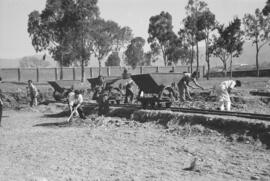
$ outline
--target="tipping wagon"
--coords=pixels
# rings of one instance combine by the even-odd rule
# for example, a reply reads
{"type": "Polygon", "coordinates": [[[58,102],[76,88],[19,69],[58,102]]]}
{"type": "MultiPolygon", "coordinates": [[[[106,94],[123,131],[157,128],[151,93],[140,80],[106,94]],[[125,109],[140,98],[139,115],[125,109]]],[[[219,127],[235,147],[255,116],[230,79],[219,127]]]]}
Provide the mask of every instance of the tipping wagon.
{"type": "Polygon", "coordinates": [[[156,106],[160,107],[164,106],[168,108],[169,107],[171,106],[173,102],[177,99],[177,93],[175,85],[176,85],[180,78],[181,78],[182,74],[178,73],[153,73],[149,74],[145,74],[135,75],[130,76],[137,85],[139,89],[139,94],[137,100],[137,101],[141,103],[142,107],[145,108],[148,106],[154,107],[156,106]]]}
{"type": "MultiPolygon", "coordinates": [[[[107,93],[107,99],[110,105],[111,104],[119,104],[123,101],[124,97],[122,90],[123,85],[125,85],[131,79],[127,78],[125,79],[121,77],[104,77],[105,87],[105,88],[103,91],[106,95],[107,93]]],[[[97,100],[100,92],[102,91],[95,88],[97,87],[97,86],[99,82],[99,78],[98,77],[96,78],[92,78],[88,79],[88,80],[91,85],[92,90],[95,90],[95,92],[93,96],[93,100],[97,100]]]]}
{"type": "Polygon", "coordinates": [[[54,89],[53,96],[56,101],[64,101],[66,98],[69,92],[78,85],[80,84],[80,82],[79,80],[75,81],[77,80],[60,80],[56,81],[48,81],[48,82],[53,88],[54,89]]]}

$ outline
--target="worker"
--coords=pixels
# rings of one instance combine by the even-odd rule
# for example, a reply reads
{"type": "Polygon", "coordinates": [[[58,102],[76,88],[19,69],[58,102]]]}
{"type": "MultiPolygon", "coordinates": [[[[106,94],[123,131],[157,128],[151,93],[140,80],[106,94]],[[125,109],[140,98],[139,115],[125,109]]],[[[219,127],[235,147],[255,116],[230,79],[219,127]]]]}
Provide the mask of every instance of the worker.
{"type": "Polygon", "coordinates": [[[122,78],[125,79],[131,78],[130,77],[130,72],[129,74],[127,68],[124,68],[124,70],[122,74],[122,78]]]}
{"type": "Polygon", "coordinates": [[[94,89],[93,100],[98,100],[98,98],[102,91],[105,89],[106,85],[105,81],[103,76],[98,76],[97,84],[95,85],[94,89]]]}
{"type": "Polygon", "coordinates": [[[133,85],[133,81],[132,80],[128,82],[125,89],[126,89],[125,101],[123,102],[128,103],[132,103],[133,101],[134,94],[132,89],[133,85]]]}
{"type": "Polygon", "coordinates": [[[36,87],[33,83],[32,80],[28,80],[28,94],[30,97],[30,105],[31,107],[36,106],[37,106],[38,102],[37,101],[38,91],[36,87]]]}
{"type": "Polygon", "coordinates": [[[81,106],[83,102],[83,97],[81,93],[77,90],[70,92],[68,96],[68,102],[71,114],[74,110],[75,112],[77,111],[81,119],[86,119],[86,118],[81,108],[81,106]]]}
{"type": "Polygon", "coordinates": [[[104,89],[106,86],[105,80],[103,76],[99,75],[101,76],[98,76],[98,81],[96,86],[101,87],[101,89],[104,89]]]}
{"type": "Polygon", "coordinates": [[[177,83],[180,99],[181,101],[185,101],[186,99],[186,95],[187,97],[187,99],[192,100],[191,95],[190,97],[189,87],[194,89],[196,88],[188,84],[191,82],[193,82],[197,87],[202,89],[203,90],[205,89],[201,86],[199,84],[197,81],[197,75],[198,75],[197,71],[196,71],[191,74],[192,73],[183,72],[184,75],[183,76],[179,82],[178,81],[178,85],[177,83]]]}
{"type": "Polygon", "coordinates": [[[231,110],[231,102],[229,94],[230,94],[232,89],[235,87],[241,87],[241,81],[237,80],[226,80],[228,81],[224,81],[219,84],[215,86],[214,85],[214,90],[217,95],[217,97],[219,104],[219,110],[223,111],[226,107],[227,112],[231,110]]]}
{"type": "Polygon", "coordinates": [[[109,90],[107,90],[103,89],[100,93],[97,99],[98,107],[98,115],[101,116],[107,114],[109,111],[109,90]]]}

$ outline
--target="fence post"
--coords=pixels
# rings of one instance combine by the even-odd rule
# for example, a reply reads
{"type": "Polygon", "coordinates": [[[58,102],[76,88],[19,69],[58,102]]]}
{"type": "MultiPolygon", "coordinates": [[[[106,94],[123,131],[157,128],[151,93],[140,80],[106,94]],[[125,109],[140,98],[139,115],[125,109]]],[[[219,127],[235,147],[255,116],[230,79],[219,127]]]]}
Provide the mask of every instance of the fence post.
{"type": "Polygon", "coordinates": [[[93,70],[91,66],[90,69],[90,77],[93,78],[93,70]]]}
{"type": "Polygon", "coordinates": [[[157,66],[156,69],[156,73],[159,73],[159,66],[157,66]]]}
{"type": "Polygon", "coordinates": [[[107,76],[110,76],[110,67],[108,65],[107,70],[107,76]]]}
{"type": "Polygon", "coordinates": [[[39,68],[36,69],[37,78],[37,82],[39,82],[39,68]]]}
{"type": "Polygon", "coordinates": [[[187,66],[187,72],[190,73],[190,71],[191,71],[189,66],[187,66]]]}
{"type": "Polygon", "coordinates": [[[55,68],[55,80],[59,79],[58,78],[57,72],[57,68],[55,68]]]}
{"type": "Polygon", "coordinates": [[[140,74],[143,74],[143,66],[140,66],[140,74]]]}
{"type": "Polygon", "coordinates": [[[172,71],[174,74],[175,70],[175,67],[173,65],[172,67],[172,71]]]}
{"type": "Polygon", "coordinates": [[[18,69],[18,80],[20,83],[21,79],[21,72],[19,67],[18,69]]]}
{"type": "Polygon", "coordinates": [[[73,67],[73,80],[76,80],[75,67],[73,67]]]}
{"type": "Polygon", "coordinates": [[[203,73],[202,78],[204,78],[205,72],[205,66],[203,66],[203,73]]]}

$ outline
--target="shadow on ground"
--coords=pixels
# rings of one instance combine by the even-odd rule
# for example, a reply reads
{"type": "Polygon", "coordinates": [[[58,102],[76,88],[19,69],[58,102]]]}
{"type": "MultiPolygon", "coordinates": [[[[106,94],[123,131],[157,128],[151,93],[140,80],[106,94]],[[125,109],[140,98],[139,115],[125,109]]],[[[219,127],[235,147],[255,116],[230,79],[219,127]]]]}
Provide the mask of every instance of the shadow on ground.
{"type": "Polygon", "coordinates": [[[52,114],[45,114],[44,117],[49,118],[57,118],[66,117],[70,115],[70,111],[63,111],[58,113],[52,114]]]}
{"type": "Polygon", "coordinates": [[[63,121],[65,122],[59,122],[45,123],[37,124],[32,127],[41,127],[39,126],[44,127],[67,127],[71,125],[71,122],[63,121]]]}

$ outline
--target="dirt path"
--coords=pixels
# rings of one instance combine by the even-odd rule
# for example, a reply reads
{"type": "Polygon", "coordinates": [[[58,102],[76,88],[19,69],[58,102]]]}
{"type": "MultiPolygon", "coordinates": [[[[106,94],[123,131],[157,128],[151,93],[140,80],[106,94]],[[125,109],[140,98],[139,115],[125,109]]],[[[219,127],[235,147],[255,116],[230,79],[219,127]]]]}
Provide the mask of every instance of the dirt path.
{"type": "Polygon", "coordinates": [[[215,133],[208,135],[192,135],[185,137],[169,133],[155,125],[151,124],[134,124],[133,126],[122,124],[105,124],[111,120],[115,123],[115,118],[99,118],[104,124],[94,126],[68,126],[64,127],[50,126],[35,126],[36,124],[62,122],[67,118],[48,118],[39,110],[28,110],[27,112],[17,111],[5,111],[4,114],[10,116],[3,119],[3,126],[0,130],[0,180],[6,181],[13,180],[19,181],[24,180],[51,180],[55,181],[62,180],[154,180],[251,180],[270,180],[270,151],[257,146],[247,144],[228,142],[222,135],[215,133]],[[190,164],[195,157],[198,159],[194,171],[186,171],[182,169],[190,166],[190,164]]]}

